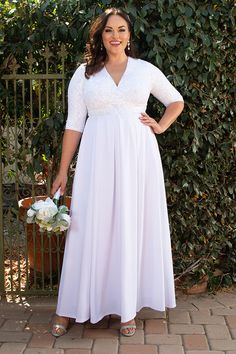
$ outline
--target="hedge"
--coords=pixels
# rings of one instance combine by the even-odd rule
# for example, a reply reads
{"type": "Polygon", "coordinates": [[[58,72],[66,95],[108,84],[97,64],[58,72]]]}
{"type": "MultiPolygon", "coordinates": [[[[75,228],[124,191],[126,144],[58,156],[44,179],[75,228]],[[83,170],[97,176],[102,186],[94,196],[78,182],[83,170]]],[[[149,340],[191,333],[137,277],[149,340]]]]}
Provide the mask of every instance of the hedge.
{"type": "MultiPolygon", "coordinates": [[[[221,286],[231,286],[236,280],[236,166],[235,162],[236,150],[236,133],[234,89],[234,79],[235,55],[233,31],[235,24],[235,10],[233,1],[161,0],[144,1],[140,0],[120,1],[102,0],[98,1],[84,0],[79,1],[73,0],[62,1],[17,0],[1,2],[0,8],[2,16],[0,27],[0,61],[4,63],[1,74],[7,71],[8,62],[12,52],[22,64],[28,51],[33,50],[36,55],[47,42],[57,50],[59,44],[64,43],[69,53],[66,64],[68,79],[82,57],[90,23],[93,18],[111,5],[124,8],[129,14],[133,23],[135,42],[140,57],[156,64],[183,95],[185,100],[185,109],[178,121],[164,134],[157,137],[161,150],[165,175],[172,237],[175,275],[180,278],[185,274],[190,281],[195,283],[208,276],[209,289],[215,289],[221,286]]],[[[163,108],[154,99],[150,99],[148,111],[153,117],[160,118],[163,108]]]]}

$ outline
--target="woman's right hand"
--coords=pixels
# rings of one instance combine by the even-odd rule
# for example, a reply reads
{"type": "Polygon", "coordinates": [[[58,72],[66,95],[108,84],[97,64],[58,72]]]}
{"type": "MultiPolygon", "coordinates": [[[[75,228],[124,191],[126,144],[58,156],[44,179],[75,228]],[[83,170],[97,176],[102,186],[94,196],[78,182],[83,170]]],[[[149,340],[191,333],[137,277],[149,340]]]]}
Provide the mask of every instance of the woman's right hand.
{"type": "Polygon", "coordinates": [[[60,194],[63,196],[66,188],[67,180],[68,178],[66,173],[60,173],[59,171],[59,173],[55,179],[52,185],[51,191],[51,195],[54,195],[56,191],[60,188],[60,194]]]}

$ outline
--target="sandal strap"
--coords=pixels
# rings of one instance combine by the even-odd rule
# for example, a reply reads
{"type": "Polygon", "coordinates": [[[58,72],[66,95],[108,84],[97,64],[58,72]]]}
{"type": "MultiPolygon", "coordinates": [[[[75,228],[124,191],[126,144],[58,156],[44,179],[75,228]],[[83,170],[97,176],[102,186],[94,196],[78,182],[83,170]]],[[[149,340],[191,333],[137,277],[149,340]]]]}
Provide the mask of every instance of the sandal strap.
{"type": "Polygon", "coordinates": [[[65,331],[66,333],[66,327],[64,325],[55,323],[54,325],[53,323],[53,328],[56,329],[61,329],[65,331]]]}
{"type": "Polygon", "coordinates": [[[129,325],[126,325],[121,327],[121,330],[133,328],[134,329],[136,329],[136,325],[135,324],[131,325],[133,324],[129,325]]]}

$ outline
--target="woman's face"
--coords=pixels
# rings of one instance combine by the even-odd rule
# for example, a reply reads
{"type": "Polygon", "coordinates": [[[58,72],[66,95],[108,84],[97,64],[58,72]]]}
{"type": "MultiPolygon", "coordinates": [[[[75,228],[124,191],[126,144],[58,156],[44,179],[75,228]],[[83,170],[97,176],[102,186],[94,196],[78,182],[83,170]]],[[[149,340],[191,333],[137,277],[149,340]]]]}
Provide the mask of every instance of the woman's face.
{"type": "Polygon", "coordinates": [[[107,52],[107,54],[120,54],[124,51],[127,46],[128,41],[130,38],[130,32],[128,26],[128,24],[121,16],[117,15],[111,15],[108,19],[108,20],[102,34],[102,38],[103,44],[107,52]]]}

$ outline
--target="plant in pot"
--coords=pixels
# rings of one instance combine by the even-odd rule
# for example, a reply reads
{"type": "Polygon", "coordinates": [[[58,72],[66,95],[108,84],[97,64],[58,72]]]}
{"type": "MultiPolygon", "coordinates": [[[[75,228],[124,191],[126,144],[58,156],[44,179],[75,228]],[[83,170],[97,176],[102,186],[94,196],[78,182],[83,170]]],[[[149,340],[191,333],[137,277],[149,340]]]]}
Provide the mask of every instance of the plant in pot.
{"type": "MultiPolygon", "coordinates": [[[[40,200],[45,200],[50,193],[51,184],[54,179],[59,167],[61,151],[62,140],[65,123],[65,118],[64,114],[60,112],[56,112],[51,116],[41,121],[34,130],[34,132],[28,140],[32,158],[27,167],[28,175],[35,181],[40,181],[46,185],[46,190],[48,195],[38,195],[23,199],[19,201],[19,212],[20,220],[24,221],[26,225],[27,239],[27,251],[29,268],[45,274],[51,274],[60,270],[62,262],[64,249],[65,237],[65,232],[59,234],[44,232],[40,232],[38,224],[26,224],[26,215],[27,211],[34,202],[40,200]]],[[[62,201],[69,209],[70,207],[71,196],[65,196],[62,201]]]]}

